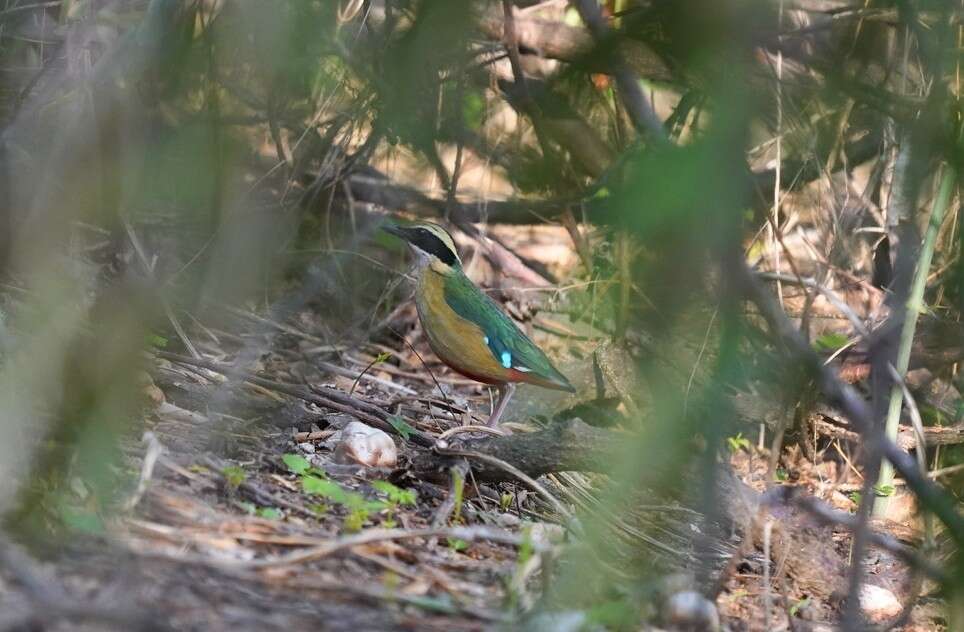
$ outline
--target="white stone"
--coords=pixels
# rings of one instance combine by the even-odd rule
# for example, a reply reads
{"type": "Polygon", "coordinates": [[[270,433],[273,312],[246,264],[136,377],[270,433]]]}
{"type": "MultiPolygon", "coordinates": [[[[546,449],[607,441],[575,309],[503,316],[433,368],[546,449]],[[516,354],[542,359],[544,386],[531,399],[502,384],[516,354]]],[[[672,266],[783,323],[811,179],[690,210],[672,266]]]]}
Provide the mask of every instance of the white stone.
{"type": "Polygon", "coordinates": [[[373,428],[357,421],[352,421],[342,430],[340,439],[335,449],[336,460],[343,463],[356,463],[370,467],[394,467],[397,462],[397,449],[393,440],[387,433],[379,429],[373,428]]]}
{"type": "Polygon", "coordinates": [[[720,628],[720,620],[715,604],[696,591],[681,591],[670,596],[666,603],[665,618],[670,625],[680,628],[694,630],[703,630],[717,632],[720,628]]]}
{"type": "Polygon", "coordinates": [[[860,593],[860,601],[863,612],[871,621],[878,622],[897,616],[902,610],[902,605],[897,597],[889,590],[875,585],[863,584],[860,593]]]}

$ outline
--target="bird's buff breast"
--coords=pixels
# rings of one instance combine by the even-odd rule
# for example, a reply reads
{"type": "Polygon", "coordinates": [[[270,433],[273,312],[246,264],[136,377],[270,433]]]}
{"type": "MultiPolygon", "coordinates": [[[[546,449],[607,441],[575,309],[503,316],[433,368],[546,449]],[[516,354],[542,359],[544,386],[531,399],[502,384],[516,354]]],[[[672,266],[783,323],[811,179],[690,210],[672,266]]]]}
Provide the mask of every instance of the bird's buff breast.
{"type": "Polygon", "coordinates": [[[497,361],[485,342],[485,335],[477,325],[461,317],[451,309],[444,297],[444,276],[428,268],[421,276],[416,293],[416,304],[419,317],[433,351],[443,362],[462,374],[478,381],[489,383],[502,383],[510,379],[509,372],[497,361]]]}

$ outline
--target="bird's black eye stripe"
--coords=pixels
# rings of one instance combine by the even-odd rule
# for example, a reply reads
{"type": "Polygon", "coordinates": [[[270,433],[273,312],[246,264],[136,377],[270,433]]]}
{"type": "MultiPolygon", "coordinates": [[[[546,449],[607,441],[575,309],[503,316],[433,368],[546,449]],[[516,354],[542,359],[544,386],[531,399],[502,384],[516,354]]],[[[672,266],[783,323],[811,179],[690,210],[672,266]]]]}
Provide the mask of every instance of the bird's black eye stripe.
{"type": "Polygon", "coordinates": [[[419,248],[426,252],[434,255],[447,265],[455,265],[457,261],[457,256],[441,239],[432,232],[423,228],[417,228],[411,238],[411,242],[419,248]]]}

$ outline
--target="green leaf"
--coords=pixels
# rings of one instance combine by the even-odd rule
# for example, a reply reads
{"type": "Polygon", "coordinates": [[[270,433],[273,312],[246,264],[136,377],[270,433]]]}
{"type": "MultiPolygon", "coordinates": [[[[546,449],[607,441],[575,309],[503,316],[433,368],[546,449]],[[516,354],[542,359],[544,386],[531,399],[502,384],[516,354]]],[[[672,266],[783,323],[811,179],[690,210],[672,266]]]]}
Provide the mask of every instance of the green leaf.
{"type": "Polygon", "coordinates": [[[481,92],[469,91],[464,97],[462,110],[464,125],[471,130],[476,130],[481,128],[484,119],[485,107],[485,101],[481,92]]]}
{"type": "Polygon", "coordinates": [[[371,484],[374,489],[387,495],[390,502],[400,505],[415,505],[417,498],[414,490],[408,490],[400,488],[387,481],[375,480],[371,484]]]}
{"type": "Polygon", "coordinates": [[[875,485],[874,488],[875,495],[879,497],[886,497],[893,496],[896,490],[896,488],[892,485],[875,485]]]}
{"type": "Polygon", "coordinates": [[[411,435],[417,431],[400,416],[395,415],[388,418],[389,423],[403,439],[408,440],[411,435]]]}
{"type": "Polygon", "coordinates": [[[847,336],[841,333],[827,332],[818,337],[814,343],[814,347],[819,351],[837,351],[846,345],[850,342],[847,336]]]}
{"type": "Polygon", "coordinates": [[[386,352],[380,352],[372,364],[376,364],[384,362],[391,358],[392,353],[386,352]]]}
{"type": "Polygon", "coordinates": [[[236,489],[246,480],[247,476],[246,472],[239,466],[229,466],[222,469],[222,474],[225,478],[228,485],[231,489],[236,489]]]}
{"type": "Polygon", "coordinates": [[[792,617],[797,615],[798,611],[802,608],[807,606],[810,602],[810,598],[805,598],[798,601],[792,605],[789,611],[789,615],[792,617]]]}
{"type": "Polygon", "coordinates": [[[359,508],[351,511],[344,521],[343,525],[346,530],[352,532],[360,531],[369,517],[369,512],[363,509],[359,508]]]}
{"type": "Polygon", "coordinates": [[[363,496],[356,493],[346,492],[344,500],[340,503],[352,510],[360,510],[367,513],[376,512],[392,508],[389,504],[380,500],[369,500],[363,496]]]}
{"type": "Polygon", "coordinates": [[[279,509],[271,507],[265,507],[258,509],[257,514],[258,516],[266,519],[275,520],[279,520],[283,517],[283,513],[279,509]]]}
{"type": "Polygon", "coordinates": [[[593,194],[592,199],[605,199],[611,197],[611,192],[606,186],[601,187],[593,194]]]}
{"type": "Polygon", "coordinates": [[[521,568],[526,565],[533,555],[535,550],[531,536],[531,526],[530,526],[523,529],[523,539],[519,546],[517,558],[517,568],[521,568]]]}
{"type": "Polygon", "coordinates": [[[311,467],[311,465],[307,459],[300,455],[294,454],[284,454],[281,459],[292,473],[301,475],[306,473],[311,467]]]}
{"type": "Polygon", "coordinates": [[[464,540],[455,538],[447,537],[447,543],[450,549],[454,551],[462,551],[468,548],[468,543],[464,540]]]}
{"type": "Polygon", "coordinates": [[[309,494],[322,496],[340,504],[344,504],[346,500],[347,496],[346,492],[335,482],[315,476],[307,475],[302,478],[302,486],[305,493],[309,494]]]}
{"type": "Polygon", "coordinates": [[[61,518],[66,526],[71,529],[80,532],[93,535],[102,535],[105,531],[105,527],[103,522],[99,515],[89,510],[74,507],[67,505],[63,505],[60,510],[61,518]]]}
{"type": "Polygon", "coordinates": [[[729,447],[732,452],[739,452],[741,449],[749,451],[751,447],[751,443],[747,438],[743,437],[742,433],[739,433],[735,436],[726,438],[729,447]]]}
{"type": "Polygon", "coordinates": [[[789,476],[788,472],[782,468],[777,468],[775,473],[777,481],[784,481],[788,480],[789,476]]]}
{"type": "Polygon", "coordinates": [[[168,339],[162,336],[155,334],[149,334],[148,337],[148,344],[153,347],[160,349],[166,348],[168,344],[168,339]]]}

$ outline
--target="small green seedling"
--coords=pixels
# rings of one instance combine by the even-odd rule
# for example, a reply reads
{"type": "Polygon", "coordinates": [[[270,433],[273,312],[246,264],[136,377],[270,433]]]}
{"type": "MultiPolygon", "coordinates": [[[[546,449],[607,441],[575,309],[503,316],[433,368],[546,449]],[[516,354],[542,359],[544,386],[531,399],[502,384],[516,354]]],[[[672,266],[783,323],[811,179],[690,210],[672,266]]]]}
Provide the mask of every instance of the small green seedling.
{"type": "Polygon", "coordinates": [[[395,514],[402,505],[416,505],[416,495],[414,491],[400,488],[386,481],[374,481],[371,486],[378,492],[387,496],[384,500],[369,500],[364,495],[346,489],[336,482],[328,478],[325,472],[311,465],[307,459],[297,454],[284,454],[282,458],[283,463],[294,474],[300,478],[303,492],[310,496],[324,498],[328,503],[316,503],[307,505],[317,515],[324,515],[330,511],[332,505],[339,505],[348,510],[343,525],[346,530],[353,532],[361,530],[374,513],[387,512],[382,524],[390,529],[395,526],[395,514]]]}
{"type": "Polygon", "coordinates": [[[349,391],[349,396],[352,396],[360,380],[371,368],[377,364],[384,362],[390,358],[391,354],[387,352],[380,352],[373,361],[369,363],[355,379],[349,391]]]}
{"type": "Polygon", "coordinates": [[[449,537],[447,540],[448,547],[453,551],[458,552],[464,551],[468,548],[468,544],[465,540],[454,538],[449,537]]]}
{"type": "Polygon", "coordinates": [[[409,505],[414,506],[416,503],[416,493],[412,490],[408,490],[400,488],[387,481],[373,481],[371,485],[377,491],[386,495],[387,499],[383,502],[385,506],[386,515],[382,523],[386,528],[393,528],[396,526],[395,515],[399,507],[403,505],[409,505]]]}
{"type": "Polygon", "coordinates": [[[271,507],[263,507],[259,508],[251,502],[243,501],[236,504],[248,514],[271,520],[278,520],[283,518],[283,514],[279,509],[271,507]]]}
{"type": "Polygon", "coordinates": [[[508,511],[514,498],[513,494],[508,492],[504,492],[500,497],[500,509],[503,513],[508,511]]]}
{"type": "Polygon", "coordinates": [[[221,472],[228,486],[231,490],[235,490],[240,487],[247,477],[247,473],[240,466],[226,466],[221,472]]]}
{"type": "Polygon", "coordinates": [[[281,459],[287,468],[293,473],[299,475],[305,474],[311,467],[311,465],[305,457],[297,454],[284,454],[281,459]]]}
{"type": "Polygon", "coordinates": [[[302,484],[304,492],[310,495],[320,496],[335,504],[344,506],[349,512],[344,521],[343,526],[348,531],[354,532],[360,530],[369,519],[372,513],[380,511],[388,507],[384,501],[370,501],[360,494],[346,490],[337,483],[328,479],[312,474],[302,475],[302,484]]]}
{"type": "Polygon", "coordinates": [[[283,512],[277,508],[271,507],[263,507],[256,510],[256,515],[262,518],[272,520],[279,520],[283,518],[283,512]]]}
{"type": "Polygon", "coordinates": [[[848,494],[848,498],[856,505],[860,505],[862,498],[862,494],[858,491],[854,491],[848,494]]]}
{"type": "Polygon", "coordinates": [[[726,441],[731,452],[735,453],[741,450],[749,451],[751,448],[751,443],[747,438],[743,437],[742,432],[739,432],[736,436],[728,437],[726,441]]]}
{"type": "Polygon", "coordinates": [[[789,611],[789,615],[792,617],[795,617],[799,611],[807,606],[810,602],[810,598],[803,598],[792,605],[789,611]]]}
{"type": "Polygon", "coordinates": [[[165,349],[168,345],[168,339],[163,336],[156,334],[148,334],[148,345],[157,349],[165,349]]]}
{"type": "Polygon", "coordinates": [[[410,436],[417,431],[400,416],[394,415],[388,418],[389,423],[403,439],[408,440],[410,436]]]}

